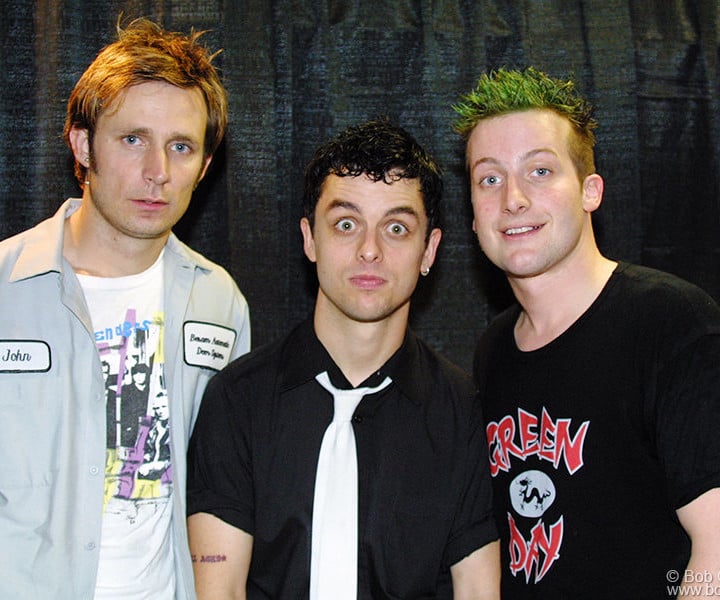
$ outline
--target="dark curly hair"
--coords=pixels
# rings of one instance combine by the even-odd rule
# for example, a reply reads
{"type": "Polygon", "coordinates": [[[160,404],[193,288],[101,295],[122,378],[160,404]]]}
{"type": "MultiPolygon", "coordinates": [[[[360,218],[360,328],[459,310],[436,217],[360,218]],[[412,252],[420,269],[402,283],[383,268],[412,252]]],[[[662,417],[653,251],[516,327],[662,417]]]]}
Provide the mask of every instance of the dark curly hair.
{"type": "Polygon", "coordinates": [[[440,227],[440,205],[443,187],[441,170],[429,153],[406,131],[385,117],[346,128],[319,148],[305,169],[305,180],[303,202],[304,215],[312,227],[314,223],[314,213],[327,175],[336,175],[341,177],[365,175],[374,181],[392,182],[401,179],[418,179],[428,220],[426,241],[433,228],[440,227]]]}

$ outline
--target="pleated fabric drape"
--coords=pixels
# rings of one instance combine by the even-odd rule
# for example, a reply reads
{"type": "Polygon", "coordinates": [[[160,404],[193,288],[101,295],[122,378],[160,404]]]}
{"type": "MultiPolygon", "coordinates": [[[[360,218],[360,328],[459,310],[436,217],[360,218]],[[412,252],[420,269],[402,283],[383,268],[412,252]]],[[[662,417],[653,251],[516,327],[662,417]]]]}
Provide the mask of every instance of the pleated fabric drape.
{"type": "Polygon", "coordinates": [[[7,237],[52,214],[64,198],[80,194],[72,176],[72,158],[61,140],[65,103],[75,81],[100,48],[113,39],[116,17],[148,16],[174,30],[205,29],[209,46],[224,49],[218,59],[231,99],[230,129],[209,177],[199,188],[190,210],[176,230],[183,240],[230,270],[251,304],[254,346],[274,339],[312,309],[316,283],[313,269],[303,257],[299,226],[303,167],[320,141],[349,124],[384,114],[396,120],[436,155],[444,170],[446,182],[444,233],[438,260],[430,276],[420,280],[411,321],[418,333],[460,365],[469,368],[475,340],[490,318],[511,300],[505,281],[484,259],[474,240],[461,142],[451,131],[452,105],[486,68],[534,66],[558,77],[572,76],[597,106],[597,165],[606,182],[605,200],[595,219],[601,248],[607,255],[665,269],[693,281],[720,300],[720,111],[719,48],[720,2],[713,0],[674,2],[666,0],[372,0],[274,0],[154,0],[4,0],[0,26],[0,238],[7,237]]]}

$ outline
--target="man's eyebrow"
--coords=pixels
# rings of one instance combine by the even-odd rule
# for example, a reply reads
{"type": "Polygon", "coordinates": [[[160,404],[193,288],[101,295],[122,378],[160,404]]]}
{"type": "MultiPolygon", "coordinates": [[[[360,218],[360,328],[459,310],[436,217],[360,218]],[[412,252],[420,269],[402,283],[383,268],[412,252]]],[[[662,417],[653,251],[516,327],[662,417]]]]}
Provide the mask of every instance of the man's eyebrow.
{"type": "MultiPolygon", "coordinates": [[[[358,214],[362,212],[358,206],[352,202],[340,199],[334,199],[329,204],[327,210],[328,212],[336,209],[345,209],[358,214]]],[[[385,216],[406,215],[419,219],[420,216],[417,210],[410,206],[401,205],[390,209],[385,213],[385,216]]]]}
{"type": "Polygon", "coordinates": [[[349,210],[356,213],[360,213],[361,211],[357,205],[349,201],[338,199],[333,199],[329,204],[327,209],[328,211],[340,208],[349,210]]]}
{"type": "Polygon", "coordinates": [[[168,138],[174,141],[181,142],[199,143],[202,141],[192,136],[182,132],[173,132],[168,138]]]}
{"type": "MultiPolygon", "coordinates": [[[[557,157],[557,152],[550,148],[541,147],[541,148],[532,149],[520,156],[520,160],[523,161],[530,159],[539,154],[547,153],[557,157]]],[[[478,166],[485,164],[498,165],[499,161],[492,157],[486,156],[478,159],[471,164],[469,168],[471,172],[478,166]]]]}
{"type": "Polygon", "coordinates": [[[491,157],[482,157],[474,161],[469,167],[469,171],[473,171],[477,166],[485,164],[491,164],[495,165],[499,164],[497,160],[491,157]]]}
{"type": "Polygon", "coordinates": [[[403,215],[407,215],[419,219],[420,215],[413,207],[409,206],[399,206],[391,209],[386,212],[385,216],[403,215]]]}
{"type": "Polygon", "coordinates": [[[544,148],[540,147],[542,148],[533,149],[521,156],[521,160],[527,160],[539,154],[547,153],[557,157],[557,152],[550,148],[544,148]]]}

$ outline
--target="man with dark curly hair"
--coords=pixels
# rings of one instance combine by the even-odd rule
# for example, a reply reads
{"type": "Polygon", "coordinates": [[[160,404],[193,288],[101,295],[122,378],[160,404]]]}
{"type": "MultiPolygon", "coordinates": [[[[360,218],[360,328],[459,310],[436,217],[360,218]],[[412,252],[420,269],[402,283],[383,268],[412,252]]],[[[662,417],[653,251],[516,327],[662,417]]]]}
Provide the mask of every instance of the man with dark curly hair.
{"type": "Polygon", "coordinates": [[[442,181],[437,164],[407,132],[385,119],[350,127],[319,148],[306,170],[302,232],[306,257],[316,264],[319,283],[314,315],[281,340],[257,350],[223,370],[208,386],[189,451],[189,529],[199,598],[221,598],[343,600],[379,598],[499,598],[499,559],[491,504],[486,442],[477,399],[470,377],[435,353],[408,329],[410,301],[420,275],[428,275],[440,241],[439,209],[442,181]]]}
{"type": "Polygon", "coordinates": [[[227,126],[227,94],[198,31],[188,35],[167,31],[144,18],[122,27],[118,21],[118,39],[103,49],[77,82],[68,103],[64,138],[72,151],[83,198],[67,200],[53,217],[0,244],[0,597],[27,600],[145,598],[175,600],[195,598],[185,514],[185,460],[187,443],[207,380],[215,372],[249,349],[250,329],[247,303],[229,274],[179,241],[171,231],[190,204],[193,191],[205,174],[227,126]],[[146,444],[154,441],[162,463],[147,460],[146,444]],[[162,411],[154,403],[162,396],[162,411]]]}
{"type": "Polygon", "coordinates": [[[606,258],[597,247],[591,218],[603,199],[604,181],[595,171],[593,155],[595,124],[590,103],[578,94],[574,82],[555,79],[531,67],[525,70],[499,70],[482,76],[474,89],[458,102],[456,130],[465,138],[474,217],[473,226],[483,252],[506,276],[518,302],[491,322],[479,342],[474,361],[474,373],[483,404],[501,548],[503,598],[511,600],[700,597],[716,596],[720,581],[720,308],[700,289],[667,273],[606,258]]]}

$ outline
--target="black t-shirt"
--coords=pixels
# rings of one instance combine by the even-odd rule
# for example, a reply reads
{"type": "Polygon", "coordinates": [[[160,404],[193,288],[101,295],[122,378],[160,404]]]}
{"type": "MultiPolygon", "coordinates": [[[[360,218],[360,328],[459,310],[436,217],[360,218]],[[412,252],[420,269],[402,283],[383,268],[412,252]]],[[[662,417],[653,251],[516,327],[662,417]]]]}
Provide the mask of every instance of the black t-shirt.
{"type": "MultiPolygon", "coordinates": [[[[363,398],[352,417],[358,455],[359,511],[358,598],[453,598],[449,567],[497,537],[492,511],[486,440],[476,390],[468,376],[433,352],[409,331],[400,350],[364,385],[372,385],[389,374],[393,383],[381,392],[363,398]]],[[[248,598],[299,599],[308,597],[313,490],[320,444],[333,415],[333,398],[314,378],[327,369],[335,386],[351,388],[316,337],[309,320],[282,340],[242,357],[222,371],[209,383],[190,444],[188,474],[188,513],[207,512],[253,535],[253,552],[247,588],[248,598]]]]}
{"type": "Polygon", "coordinates": [[[495,500],[496,518],[501,537],[503,599],[653,599],[674,597],[672,569],[682,574],[689,557],[690,543],[674,511],[720,483],[720,309],[705,293],[688,283],[658,271],[621,263],[594,304],[563,334],[539,350],[522,353],[515,344],[513,330],[520,308],[515,306],[496,318],[480,341],[473,368],[483,403],[495,500]]]}

